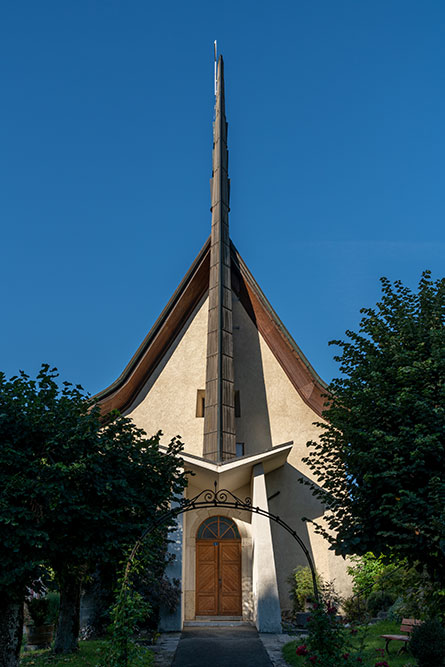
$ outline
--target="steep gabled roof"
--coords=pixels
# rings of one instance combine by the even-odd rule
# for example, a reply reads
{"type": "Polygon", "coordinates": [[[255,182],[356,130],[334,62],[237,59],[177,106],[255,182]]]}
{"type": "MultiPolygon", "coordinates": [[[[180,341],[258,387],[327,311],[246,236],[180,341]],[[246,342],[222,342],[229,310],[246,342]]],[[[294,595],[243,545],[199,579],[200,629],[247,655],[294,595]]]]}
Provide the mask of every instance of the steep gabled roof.
{"type": "Polygon", "coordinates": [[[209,304],[207,338],[206,387],[206,406],[204,422],[204,456],[219,462],[236,456],[235,409],[232,332],[232,288],[290,380],[303,399],[319,416],[322,412],[326,387],[302,353],[274,311],[230,240],[229,229],[229,204],[230,184],[228,175],[227,123],[225,113],[224,64],[220,55],[217,68],[211,187],[212,197],[212,222],[211,235],[166,307],[119,378],[112,385],[95,396],[100,402],[104,415],[114,408],[123,411],[128,408],[165,354],[205,294],[209,292],[209,304]]]}
{"type": "MultiPolygon", "coordinates": [[[[150,331],[117,380],[96,395],[104,415],[113,409],[124,411],[128,408],[157,366],[207,291],[209,285],[210,237],[206,242],[184,278],[150,331]]],[[[231,243],[232,288],[300,396],[320,417],[323,409],[327,387],[315,371],[273,309],[233,244],[231,243]]]]}

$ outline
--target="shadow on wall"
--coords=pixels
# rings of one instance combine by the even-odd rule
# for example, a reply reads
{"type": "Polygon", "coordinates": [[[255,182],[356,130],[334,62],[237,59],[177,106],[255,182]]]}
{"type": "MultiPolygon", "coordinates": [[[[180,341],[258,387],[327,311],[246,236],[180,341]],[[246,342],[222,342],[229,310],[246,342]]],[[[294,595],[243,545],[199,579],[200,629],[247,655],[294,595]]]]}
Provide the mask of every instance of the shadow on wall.
{"type": "MultiPolygon", "coordinates": [[[[298,469],[285,462],[284,466],[266,475],[267,494],[270,499],[269,506],[269,511],[273,514],[279,515],[291,528],[295,530],[304,543],[310,554],[315,566],[325,579],[329,579],[329,567],[328,562],[324,563],[323,559],[328,552],[326,547],[323,554],[314,553],[313,546],[310,541],[307,523],[303,521],[302,516],[314,520],[323,515],[323,505],[312,494],[309,488],[299,483],[298,478],[305,477],[298,469]],[[273,496],[279,491],[278,495],[273,496]]],[[[271,520],[271,527],[281,609],[292,609],[288,579],[294,569],[300,565],[307,566],[308,562],[304,553],[297,541],[283,528],[271,520]]]]}
{"type": "Polygon", "coordinates": [[[233,297],[233,337],[235,389],[239,391],[240,401],[240,415],[236,420],[236,434],[237,442],[243,442],[245,446],[244,455],[251,455],[269,450],[272,446],[272,441],[266,392],[263,370],[263,362],[261,353],[259,332],[234,292],[233,297]]]}
{"type": "Polygon", "coordinates": [[[271,584],[267,584],[256,593],[257,603],[255,622],[260,632],[271,632],[276,633],[281,631],[281,616],[277,603],[275,589],[271,584]]]}

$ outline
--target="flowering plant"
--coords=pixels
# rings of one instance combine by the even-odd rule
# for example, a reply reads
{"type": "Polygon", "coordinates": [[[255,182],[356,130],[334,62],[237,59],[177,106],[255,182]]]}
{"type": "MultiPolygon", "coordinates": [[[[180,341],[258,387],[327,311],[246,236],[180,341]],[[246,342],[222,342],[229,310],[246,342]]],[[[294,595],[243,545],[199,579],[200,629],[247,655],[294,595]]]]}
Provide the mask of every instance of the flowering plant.
{"type": "Polygon", "coordinates": [[[297,648],[297,654],[305,657],[304,666],[309,667],[315,665],[319,667],[333,667],[358,665],[364,662],[362,657],[349,646],[349,639],[348,632],[337,616],[337,609],[335,605],[329,602],[314,603],[308,626],[309,634],[307,644],[297,648]]]}

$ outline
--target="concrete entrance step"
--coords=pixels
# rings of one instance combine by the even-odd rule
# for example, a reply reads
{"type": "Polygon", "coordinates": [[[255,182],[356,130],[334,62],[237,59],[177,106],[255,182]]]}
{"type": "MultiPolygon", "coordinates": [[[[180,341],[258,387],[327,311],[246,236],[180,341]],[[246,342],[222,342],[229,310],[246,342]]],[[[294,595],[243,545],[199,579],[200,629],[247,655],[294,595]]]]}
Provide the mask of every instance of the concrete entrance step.
{"type": "Polygon", "coordinates": [[[226,627],[249,626],[253,624],[242,620],[242,617],[232,616],[234,617],[226,616],[196,616],[194,620],[184,621],[184,627],[199,627],[203,628],[206,627],[210,628],[217,627],[226,627]]]}
{"type": "Polygon", "coordinates": [[[209,616],[201,615],[197,615],[194,620],[197,621],[214,621],[212,620],[219,621],[243,621],[242,616],[223,616],[213,615],[209,616]]]}

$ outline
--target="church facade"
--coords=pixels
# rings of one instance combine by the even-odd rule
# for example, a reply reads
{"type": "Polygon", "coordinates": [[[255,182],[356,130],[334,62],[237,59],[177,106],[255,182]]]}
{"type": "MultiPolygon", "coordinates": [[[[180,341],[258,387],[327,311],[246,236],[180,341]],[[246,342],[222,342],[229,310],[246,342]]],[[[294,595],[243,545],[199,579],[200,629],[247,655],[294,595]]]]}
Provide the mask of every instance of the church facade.
{"type": "MultiPolygon", "coordinates": [[[[301,460],[307,454],[306,441],[318,438],[313,423],[321,418],[326,388],[268,302],[229,237],[229,183],[223,60],[219,57],[213,143],[213,170],[211,184],[212,223],[210,236],[154,326],[116,382],[97,396],[105,413],[116,407],[150,435],[162,429],[166,440],[180,434],[185,446],[183,457],[186,470],[192,471],[185,497],[192,498],[204,489],[227,489],[241,499],[251,497],[252,504],[281,517],[302,538],[323,580],[334,581],[337,589],[347,593],[349,585],[345,564],[302,517],[322,521],[323,507],[297,479],[311,476],[301,460]]],[[[281,632],[281,611],[291,608],[289,576],[297,565],[307,565],[306,557],[293,537],[270,519],[242,509],[215,508],[192,511],[180,516],[172,547],[176,556],[169,573],[181,581],[182,602],[176,613],[162,616],[163,630],[180,630],[184,623],[208,618],[239,619],[255,623],[262,632],[281,632]]]]}

